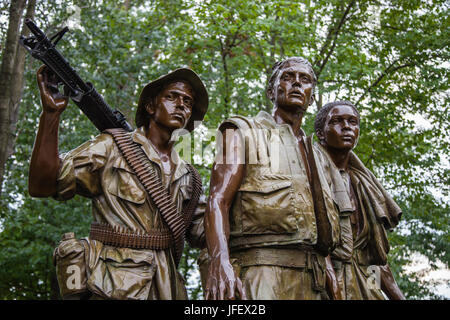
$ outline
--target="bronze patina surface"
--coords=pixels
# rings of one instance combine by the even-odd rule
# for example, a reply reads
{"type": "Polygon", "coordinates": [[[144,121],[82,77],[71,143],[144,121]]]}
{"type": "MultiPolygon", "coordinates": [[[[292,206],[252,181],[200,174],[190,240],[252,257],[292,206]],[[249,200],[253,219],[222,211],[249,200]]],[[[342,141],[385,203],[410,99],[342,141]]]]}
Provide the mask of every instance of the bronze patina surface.
{"type": "Polygon", "coordinates": [[[328,273],[332,298],[339,298],[331,261],[325,256],[339,243],[339,219],[329,186],[320,167],[314,176],[318,179],[319,190],[314,191],[311,187],[311,175],[303,133],[301,126],[304,113],[313,102],[313,92],[316,82],[314,71],[306,59],[293,57],[275,64],[267,89],[267,96],[273,103],[272,115],[262,111],[255,117],[234,116],[223,122],[219,128],[224,136],[222,140],[223,161],[216,161],[213,166],[210,183],[210,195],[205,216],[205,228],[209,257],[202,255],[202,280],[206,285],[206,299],[327,299],[326,278],[328,273]],[[313,191],[324,200],[324,226],[318,226],[317,213],[314,208],[313,191]],[[331,241],[328,247],[318,250],[318,230],[328,230],[329,234],[323,235],[331,241]]]}
{"type": "MultiPolygon", "coordinates": [[[[92,238],[76,239],[73,235],[65,237],[55,251],[55,259],[61,292],[64,298],[117,299],[187,299],[183,277],[178,273],[174,259],[173,245],[168,245],[166,237],[170,232],[158,209],[119,150],[111,135],[103,133],[66,154],[58,155],[58,132],[59,118],[67,104],[67,99],[57,91],[54,77],[44,68],[40,68],[37,75],[43,108],[30,166],[29,185],[30,195],[38,197],[53,197],[59,200],[67,200],[78,194],[92,199],[93,217],[96,228],[92,234],[97,240],[111,229],[117,233],[110,232],[111,238],[103,243],[92,238]],[[135,240],[141,235],[158,239],[157,243],[135,240]],[[73,278],[78,269],[81,277],[79,281],[73,278]],[[123,244],[119,246],[110,245],[113,243],[123,244]],[[127,238],[126,234],[134,235],[127,238]]],[[[193,120],[201,120],[206,112],[208,101],[206,90],[197,75],[190,69],[179,69],[148,84],[142,92],[136,121],[141,126],[129,134],[132,140],[142,148],[150,163],[159,175],[162,182],[179,212],[191,197],[192,181],[186,164],[173,149],[172,133],[176,130],[187,126],[189,131],[193,129],[193,120]]],[[[192,246],[204,247],[203,213],[205,200],[201,198],[194,214],[187,238],[192,246]]]]}
{"type": "Polygon", "coordinates": [[[376,300],[385,299],[383,292],[390,299],[404,299],[404,296],[397,285],[387,263],[387,255],[389,251],[389,245],[386,233],[398,224],[401,214],[401,210],[371,172],[364,165],[352,150],[356,146],[359,135],[360,114],[354,105],[346,101],[338,101],[325,105],[319,112],[316,118],[315,125],[316,134],[320,141],[316,146],[336,202],[340,209],[341,243],[333,252],[331,256],[343,298],[349,300],[376,300]]]}

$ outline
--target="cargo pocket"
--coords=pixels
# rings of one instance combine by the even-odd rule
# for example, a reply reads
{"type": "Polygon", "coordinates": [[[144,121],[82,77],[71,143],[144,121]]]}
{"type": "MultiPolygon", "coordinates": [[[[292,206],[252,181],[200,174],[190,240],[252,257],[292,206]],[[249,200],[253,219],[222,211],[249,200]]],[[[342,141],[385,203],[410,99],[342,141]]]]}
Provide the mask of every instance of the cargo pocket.
{"type": "Polygon", "coordinates": [[[138,204],[143,204],[145,201],[145,193],[143,187],[141,187],[134,172],[131,169],[123,158],[120,157],[112,164],[114,172],[113,177],[109,183],[107,187],[108,192],[115,196],[133,203],[138,204]]]}
{"type": "Polygon", "coordinates": [[[242,229],[244,234],[274,234],[293,233],[297,231],[297,226],[295,216],[295,209],[293,203],[293,197],[292,182],[289,180],[261,180],[256,183],[242,186],[239,190],[241,193],[242,229]]]}
{"type": "Polygon", "coordinates": [[[116,248],[105,246],[102,251],[98,260],[91,272],[87,285],[90,291],[107,299],[121,299],[144,300],[148,299],[154,275],[156,270],[153,253],[148,251],[135,250],[127,248],[116,248]]]}
{"type": "Polygon", "coordinates": [[[56,273],[62,299],[82,299],[88,292],[86,284],[87,280],[87,270],[86,251],[88,250],[88,246],[85,240],[76,240],[74,233],[66,233],[57,248],[55,248],[53,256],[53,261],[56,268],[56,273]]]}

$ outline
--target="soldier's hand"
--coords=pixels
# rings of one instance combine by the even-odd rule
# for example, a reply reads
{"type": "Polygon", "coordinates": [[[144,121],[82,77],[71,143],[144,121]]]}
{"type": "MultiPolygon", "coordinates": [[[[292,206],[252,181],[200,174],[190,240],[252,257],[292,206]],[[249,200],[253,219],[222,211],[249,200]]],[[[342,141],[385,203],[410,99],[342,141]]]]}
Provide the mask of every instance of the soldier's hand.
{"type": "Polygon", "coordinates": [[[205,298],[207,300],[233,300],[237,299],[246,300],[246,296],[242,286],[242,282],[236,274],[229,260],[230,259],[222,259],[221,257],[211,258],[209,267],[205,298]]]}
{"type": "Polygon", "coordinates": [[[331,300],[343,300],[343,298],[341,294],[341,290],[338,282],[337,277],[335,272],[331,261],[331,257],[329,255],[325,258],[326,268],[326,289],[329,296],[331,300]]]}
{"type": "Polygon", "coordinates": [[[69,98],[60,93],[58,89],[58,82],[57,77],[47,66],[42,65],[37,72],[37,80],[40,92],[41,99],[44,111],[52,113],[56,112],[60,113],[64,111],[67,106],[69,98]]]}

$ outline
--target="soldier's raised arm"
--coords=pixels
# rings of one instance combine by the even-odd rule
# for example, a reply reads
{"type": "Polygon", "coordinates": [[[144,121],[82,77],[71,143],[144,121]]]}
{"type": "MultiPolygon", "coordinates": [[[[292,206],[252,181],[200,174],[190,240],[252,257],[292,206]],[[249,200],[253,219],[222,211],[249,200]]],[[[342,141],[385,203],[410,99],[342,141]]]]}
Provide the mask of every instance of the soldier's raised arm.
{"type": "Polygon", "coordinates": [[[57,190],[57,180],[60,163],[58,152],[58,132],[60,116],[65,109],[68,103],[68,97],[63,96],[58,90],[56,76],[45,66],[41,66],[37,73],[37,80],[40,92],[43,111],[40,117],[39,126],[31,158],[29,174],[29,192],[32,197],[46,197],[54,195],[57,190]]]}

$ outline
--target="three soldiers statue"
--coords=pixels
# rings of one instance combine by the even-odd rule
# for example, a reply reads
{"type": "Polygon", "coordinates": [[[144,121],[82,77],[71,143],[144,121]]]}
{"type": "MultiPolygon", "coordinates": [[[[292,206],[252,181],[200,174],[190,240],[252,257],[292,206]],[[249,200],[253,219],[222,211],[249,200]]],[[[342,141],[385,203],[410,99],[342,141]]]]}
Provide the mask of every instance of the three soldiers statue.
{"type": "Polygon", "coordinates": [[[201,121],[208,109],[208,95],[204,84],[195,72],[186,68],[178,69],[147,84],[139,97],[134,131],[107,130],[68,153],[58,155],[58,129],[60,116],[69,100],[56,90],[56,76],[43,66],[37,74],[43,109],[30,164],[29,191],[32,196],[68,200],[76,194],[92,199],[93,220],[89,237],[77,240],[72,234],[65,234],[54,255],[61,294],[67,299],[187,299],[185,284],[177,269],[185,239],[192,246],[203,250],[205,257],[200,267],[206,299],[300,299],[310,300],[335,299],[404,299],[387,264],[388,244],[386,233],[398,224],[402,212],[374,176],[353,152],[359,137],[360,113],[349,101],[339,101],[325,105],[316,116],[315,131],[318,141],[314,145],[301,128],[306,109],[314,102],[314,91],[317,80],[311,64],[304,58],[292,57],[275,63],[265,92],[273,105],[271,114],[261,110],[255,117],[232,116],[219,126],[222,139],[218,152],[222,154],[212,166],[209,199],[204,198],[197,171],[175,152],[172,136],[179,128],[191,133],[195,121],[201,121]],[[80,281],[73,283],[71,271],[80,273],[80,281]]]}

